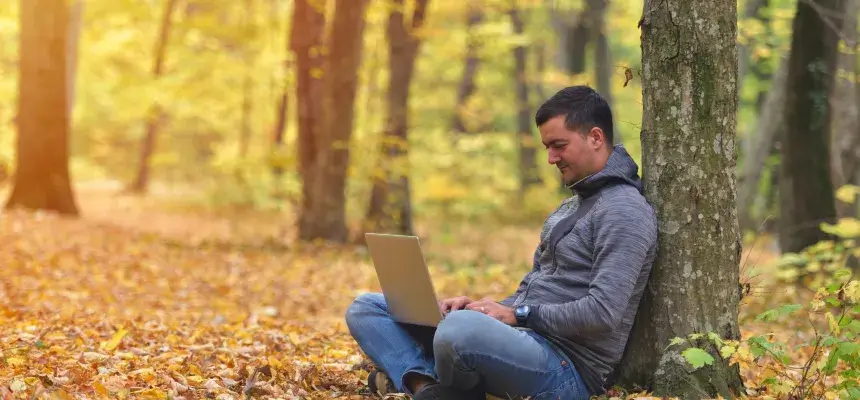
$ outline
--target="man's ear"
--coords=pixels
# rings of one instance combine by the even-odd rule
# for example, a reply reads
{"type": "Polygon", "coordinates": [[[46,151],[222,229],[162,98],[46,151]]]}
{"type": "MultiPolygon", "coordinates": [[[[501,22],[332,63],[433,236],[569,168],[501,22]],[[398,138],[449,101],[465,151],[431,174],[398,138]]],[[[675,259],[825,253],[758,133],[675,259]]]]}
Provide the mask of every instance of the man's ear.
{"type": "Polygon", "coordinates": [[[600,147],[605,144],[605,139],[603,131],[600,127],[593,127],[588,133],[588,137],[589,141],[595,149],[600,147]]]}

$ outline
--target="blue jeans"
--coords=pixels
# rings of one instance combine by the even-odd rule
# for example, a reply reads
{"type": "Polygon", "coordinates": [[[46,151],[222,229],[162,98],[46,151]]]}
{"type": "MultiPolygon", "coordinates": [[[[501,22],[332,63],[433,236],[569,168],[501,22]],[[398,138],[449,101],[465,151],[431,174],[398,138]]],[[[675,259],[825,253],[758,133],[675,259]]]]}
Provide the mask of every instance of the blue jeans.
{"type": "Polygon", "coordinates": [[[430,377],[444,385],[466,390],[479,386],[488,393],[504,399],[531,396],[531,399],[564,399],[577,400],[589,398],[588,390],[571,361],[544,338],[533,331],[517,329],[477,311],[461,310],[452,312],[435,328],[418,326],[396,322],[390,314],[383,295],[378,293],[367,293],[357,297],[346,312],[346,322],[350,332],[360,347],[380,370],[384,371],[392,380],[399,391],[411,394],[405,386],[404,379],[407,373],[416,373],[430,377]]]}

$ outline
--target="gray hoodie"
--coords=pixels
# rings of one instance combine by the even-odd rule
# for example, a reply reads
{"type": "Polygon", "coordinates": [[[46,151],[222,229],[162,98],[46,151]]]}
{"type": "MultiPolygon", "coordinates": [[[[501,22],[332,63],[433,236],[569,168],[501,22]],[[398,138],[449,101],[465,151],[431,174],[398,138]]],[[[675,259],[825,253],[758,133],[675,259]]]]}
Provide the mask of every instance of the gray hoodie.
{"type": "Polygon", "coordinates": [[[540,243],[534,254],[533,269],[524,277],[515,293],[500,302],[508,306],[531,305],[532,310],[526,325],[558,346],[572,361],[593,395],[603,393],[607,378],[620,361],[654,260],[657,246],[657,220],[653,209],[644,197],[637,165],[621,145],[615,145],[604,169],[576,184],[571,189],[576,195],[566,200],[546,219],[540,237],[540,243]],[[583,203],[583,209],[576,213],[583,203]]]}

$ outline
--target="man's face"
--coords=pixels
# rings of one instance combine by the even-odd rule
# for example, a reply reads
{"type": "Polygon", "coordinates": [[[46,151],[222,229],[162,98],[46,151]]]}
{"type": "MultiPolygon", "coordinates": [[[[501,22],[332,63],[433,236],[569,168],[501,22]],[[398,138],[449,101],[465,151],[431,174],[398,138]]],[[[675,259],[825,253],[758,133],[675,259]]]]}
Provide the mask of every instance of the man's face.
{"type": "Polygon", "coordinates": [[[558,167],[565,185],[570,185],[598,171],[601,167],[596,167],[598,151],[603,147],[602,136],[598,127],[584,135],[581,133],[568,130],[564,123],[565,115],[560,115],[550,119],[539,127],[542,141],[548,152],[548,162],[558,167]]]}

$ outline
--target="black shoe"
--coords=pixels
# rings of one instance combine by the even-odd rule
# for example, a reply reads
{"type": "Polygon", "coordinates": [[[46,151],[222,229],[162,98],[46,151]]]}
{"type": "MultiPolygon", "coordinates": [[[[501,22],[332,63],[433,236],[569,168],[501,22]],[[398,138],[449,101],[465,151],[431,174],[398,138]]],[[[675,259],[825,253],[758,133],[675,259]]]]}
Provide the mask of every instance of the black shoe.
{"type": "Polygon", "coordinates": [[[392,393],[397,393],[397,390],[393,382],[386,374],[378,369],[373,369],[368,376],[368,388],[372,394],[383,396],[392,393]]]}
{"type": "Polygon", "coordinates": [[[477,389],[466,391],[459,390],[443,386],[440,384],[428,384],[413,396],[413,400],[485,400],[486,396],[483,392],[477,389]]]}

